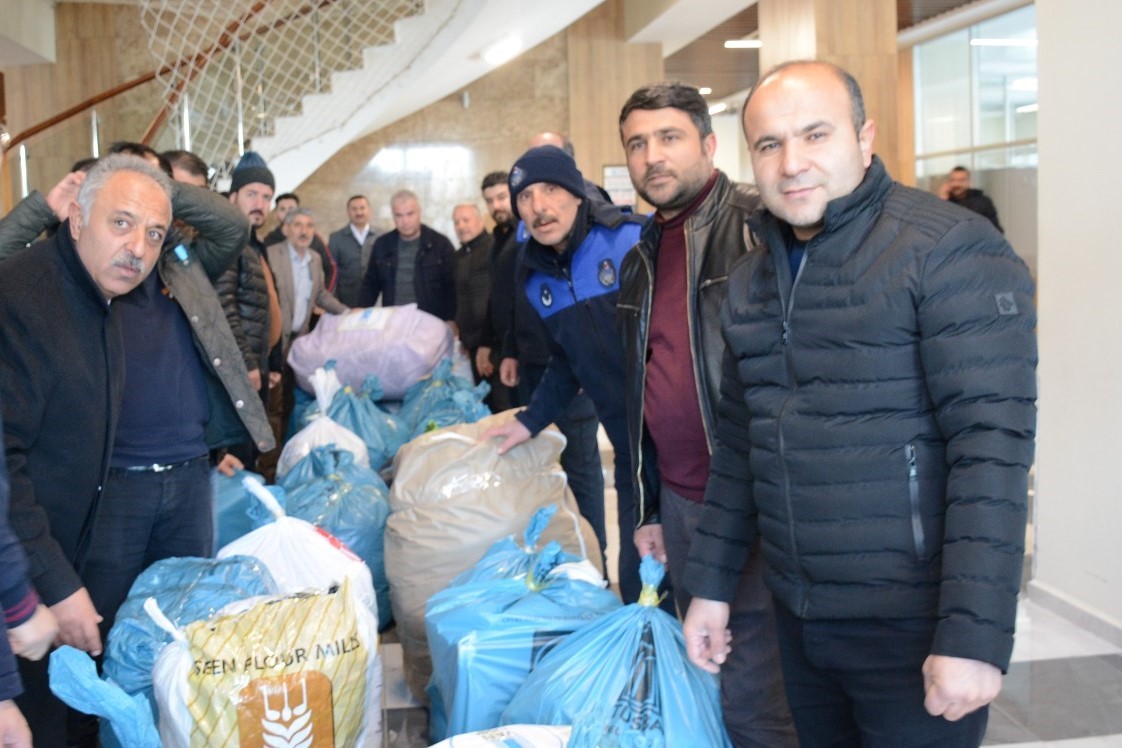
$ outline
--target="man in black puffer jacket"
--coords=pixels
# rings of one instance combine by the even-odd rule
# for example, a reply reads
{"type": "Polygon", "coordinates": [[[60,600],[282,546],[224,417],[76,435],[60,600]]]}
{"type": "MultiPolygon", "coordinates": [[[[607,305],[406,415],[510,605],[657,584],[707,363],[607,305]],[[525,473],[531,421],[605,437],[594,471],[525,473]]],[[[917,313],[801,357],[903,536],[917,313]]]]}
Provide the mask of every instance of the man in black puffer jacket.
{"type": "Polygon", "coordinates": [[[705,496],[706,510],[693,543],[684,582],[694,597],[684,627],[690,659],[714,672],[725,659],[727,604],[752,541],[758,536],[768,565],[766,579],[776,599],[777,628],[787,695],[802,745],[978,746],[1010,656],[1023,553],[1028,468],[1033,458],[1036,390],[1033,285],[1027,269],[1000,234],[980,216],[893,182],[871,149],[874,132],[853,77],[826,62],[785,63],[762,77],[748,96],[743,124],[764,209],[750,221],[763,245],[733,270],[721,318],[726,344],[717,440],[705,496]]]}

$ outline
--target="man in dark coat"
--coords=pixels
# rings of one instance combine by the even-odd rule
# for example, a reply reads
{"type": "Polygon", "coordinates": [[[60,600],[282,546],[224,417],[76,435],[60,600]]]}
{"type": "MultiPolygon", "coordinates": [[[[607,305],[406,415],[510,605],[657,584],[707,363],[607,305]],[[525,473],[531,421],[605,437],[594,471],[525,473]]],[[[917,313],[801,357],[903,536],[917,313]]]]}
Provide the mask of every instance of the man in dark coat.
{"type": "Polygon", "coordinates": [[[1033,288],[1029,270],[987,220],[893,181],[871,148],[876,126],[866,119],[860,89],[851,75],[829,63],[805,61],[784,64],[763,75],[747,97],[743,125],[764,209],[750,223],[762,244],[732,270],[720,319],[727,347],[722,376],[717,441],[705,494],[705,512],[694,539],[684,581],[694,598],[683,627],[689,656],[698,665],[715,672],[728,656],[727,608],[748,550],[758,537],[767,563],[765,576],[776,602],[777,633],[788,701],[802,745],[978,747],[985,732],[988,705],[997,695],[1010,658],[1024,547],[1028,471],[1033,459],[1036,387],[1033,288]]]}
{"type": "MultiPolygon", "coordinates": [[[[10,521],[28,556],[30,580],[59,622],[59,641],[96,655],[101,654],[100,613],[94,606],[82,575],[108,470],[124,386],[125,365],[119,305],[111,301],[139,286],[155,267],[172,220],[172,184],[165,174],[135,156],[117,155],[106,158],[90,172],[69,211],[69,219],[45,246],[21,252],[0,264],[0,383],[6,461],[11,483],[10,521]]],[[[66,716],[62,705],[47,692],[45,668],[38,668],[31,679],[21,662],[27,693],[16,699],[31,723],[37,745],[65,745],[66,716]]]]}
{"type": "Polygon", "coordinates": [[[985,217],[992,223],[997,230],[1003,232],[1003,228],[999,221],[996,208],[991,198],[986,195],[983,191],[972,187],[970,170],[963,166],[956,166],[948,175],[940,189],[940,196],[944,199],[968,209],[985,217]]]}
{"type": "Polygon", "coordinates": [[[374,244],[359,297],[359,307],[374,306],[380,299],[383,307],[416,303],[418,308],[454,325],[456,302],[454,275],[454,247],[448,238],[421,222],[421,209],[417,196],[409,190],[400,190],[391,197],[391,208],[395,225],[394,230],[379,237],[374,244]]]}

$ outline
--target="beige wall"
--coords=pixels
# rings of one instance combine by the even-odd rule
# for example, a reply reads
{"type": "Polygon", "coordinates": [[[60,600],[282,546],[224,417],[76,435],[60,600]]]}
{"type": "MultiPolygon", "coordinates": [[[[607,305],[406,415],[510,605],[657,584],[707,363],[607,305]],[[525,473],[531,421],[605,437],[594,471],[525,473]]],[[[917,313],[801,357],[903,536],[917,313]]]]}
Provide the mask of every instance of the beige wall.
{"type": "Polygon", "coordinates": [[[1122,3],[1103,3],[1096,0],[1037,0],[1039,92],[1038,137],[1039,395],[1036,508],[1036,569],[1029,595],[1053,604],[1122,645],[1122,479],[1118,473],[1119,429],[1122,419],[1122,396],[1117,385],[1122,367],[1122,337],[1113,304],[1122,274],[1122,252],[1108,240],[1102,221],[1118,209],[1118,184],[1113,166],[1122,162],[1122,144],[1117,137],[1072,136],[1076,131],[1122,120],[1122,102],[1107,77],[1122,65],[1122,48],[1116,43],[1117,29],[1122,27],[1122,3]]]}
{"type": "MultiPolygon", "coordinates": [[[[297,188],[303,204],[315,210],[319,227],[324,235],[346,224],[345,201],[351,194],[365,194],[370,198],[375,222],[381,230],[393,229],[389,206],[390,194],[401,188],[411,189],[420,195],[423,221],[453,238],[450,216],[455,204],[473,200],[483,208],[479,186],[486,172],[508,169],[523,151],[530,136],[540,130],[565,130],[568,116],[568,69],[564,34],[559,34],[467,87],[469,105],[465,108],[462,95],[448,97],[390,126],[348,145],[297,188]],[[404,169],[393,169],[400,155],[404,169]],[[435,159],[436,168],[428,168],[430,157],[435,159]],[[407,168],[410,163],[420,165],[420,169],[407,168]]],[[[293,185],[278,185],[278,191],[289,191],[293,185]]]]}
{"type": "MultiPolygon", "coordinates": [[[[56,8],[56,63],[13,67],[4,70],[8,130],[14,135],[90,97],[152,70],[155,65],[147,48],[136,5],[61,3],[56,8]]],[[[62,177],[74,161],[91,155],[92,144],[90,118],[88,112],[28,142],[30,188],[51,187],[62,177]]],[[[98,106],[102,149],[115,140],[138,140],[159,107],[159,83],[150,83],[98,106]]],[[[18,179],[13,168],[12,181],[18,179]]]]}
{"type": "MultiPolygon", "coordinates": [[[[662,79],[662,63],[657,44],[626,44],[622,39],[621,2],[610,0],[568,28],[466,88],[467,107],[462,93],[445,99],[346,147],[297,187],[302,203],[316,212],[321,234],[336,230],[346,224],[345,201],[352,193],[369,195],[376,225],[384,231],[393,228],[388,198],[403,186],[416,192],[421,200],[423,221],[452,238],[451,213],[456,204],[471,200],[483,207],[479,186],[486,172],[509,169],[526,148],[530,136],[549,129],[566,133],[574,142],[579,166],[588,178],[600,183],[603,165],[624,163],[618,132],[618,111],[635,87],[662,79]]],[[[290,191],[293,185],[278,185],[278,191],[290,191]]]]}

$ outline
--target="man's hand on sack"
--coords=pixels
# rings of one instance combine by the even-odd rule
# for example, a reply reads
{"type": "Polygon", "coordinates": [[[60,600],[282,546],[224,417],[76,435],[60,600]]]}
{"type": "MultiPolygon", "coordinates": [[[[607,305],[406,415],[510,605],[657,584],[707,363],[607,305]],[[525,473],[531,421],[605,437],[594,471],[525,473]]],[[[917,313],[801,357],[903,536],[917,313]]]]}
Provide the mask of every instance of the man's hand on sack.
{"type": "Polygon", "coordinates": [[[228,452],[216,466],[216,469],[223,475],[227,477],[234,477],[236,471],[244,469],[244,465],[240,459],[228,452]]]}
{"type": "Polygon", "coordinates": [[[486,346],[482,346],[477,349],[475,359],[476,369],[481,377],[490,377],[494,372],[494,367],[491,358],[491,348],[486,346]]]}
{"type": "Polygon", "coordinates": [[[500,455],[506,454],[512,448],[530,439],[531,435],[527,427],[515,419],[506,424],[488,429],[480,437],[481,442],[496,438],[503,438],[498,450],[500,455]]]}
{"type": "Polygon", "coordinates": [[[929,714],[943,717],[949,721],[956,721],[993,701],[1001,691],[1002,675],[1000,669],[989,663],[976,660],[940,655],[929,655],[922,668],[926,696],[925,707],[929,714]]]}
{"type": "Polygon", "coordinates": [[[661,524],[650,524],[641,526],[634,531],[633,541],[638,551],[640,558],[647,555],[651,555],[665,566],[667,561],[661,524]]]}
{"type": "Polygon", "coordinates": [[[717,674],[731,651],[731,633],[728,629],[729,604],[695,597],[691,602],[683,626],[683,632],[688,657],[694,664],[710,673],[717,674]]]}
{"type": "Polygon", "coordinates": [[[58,641],[84,651],[96,657],[102,653],[102,646],[98,626],[103,619],[97,612],[84,586],[68,597],[51,606],[50,609],[58,621],[59,629],[58,641]]]}
{"type": "Polygon", "coordinates": [[[503,385],[509,387],[516,387],[519,381],[518,368],[518,361],[514,358],[503,358],[500,363],[500,380],[503,385]]]}
{"type": "Polygon", "coordinates": [[[31,618],[19,625],[8,629],[8,639],[13,653],[26,659],[36,661],[42,658],[49,651],[59,632],[59,625],[53,613],[45,605],[39,604],[31,618]]]}

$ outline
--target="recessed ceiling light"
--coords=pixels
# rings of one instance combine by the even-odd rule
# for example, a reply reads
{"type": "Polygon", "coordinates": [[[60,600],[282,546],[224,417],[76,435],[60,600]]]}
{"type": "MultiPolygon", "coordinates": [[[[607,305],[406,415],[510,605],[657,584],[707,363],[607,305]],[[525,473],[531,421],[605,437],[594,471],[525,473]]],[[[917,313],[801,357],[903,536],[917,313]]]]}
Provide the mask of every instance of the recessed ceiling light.
{"type": "Polygon", "coordinates": [[[724,42],[724,48],[729,49],[758,49],[762,47],[762,41],[749,39],[741,39],[739,40],[728,40],[724,42]]]}
{"type": "Polygon", "coordinates": [[[698,89],[699,94],[704,96],[712,93],[712,87],[702,87],[698,89]]]}
{"type": "Polygon", "coordinates": [[[708,111],[711,116],[724,112],[728,109],[728,105],[724,101],[709,107],[708,111]]]}
{"type": "Polygon", "coordinates": [[[1034,103],[1032,104],[1026,105],[1018,107],[1015,110],[1016,113],[1022,113],[1020,114],[1038,112],[1038,103],[1034,103]]]}
{"type": "Polygon", "coordinates": [[[489,64],[496,67],[512,59],[522,51],[522,41],[520,37],[511,35],[493,44],[483,51],[482,56],[485,61],[489,64]]]}

